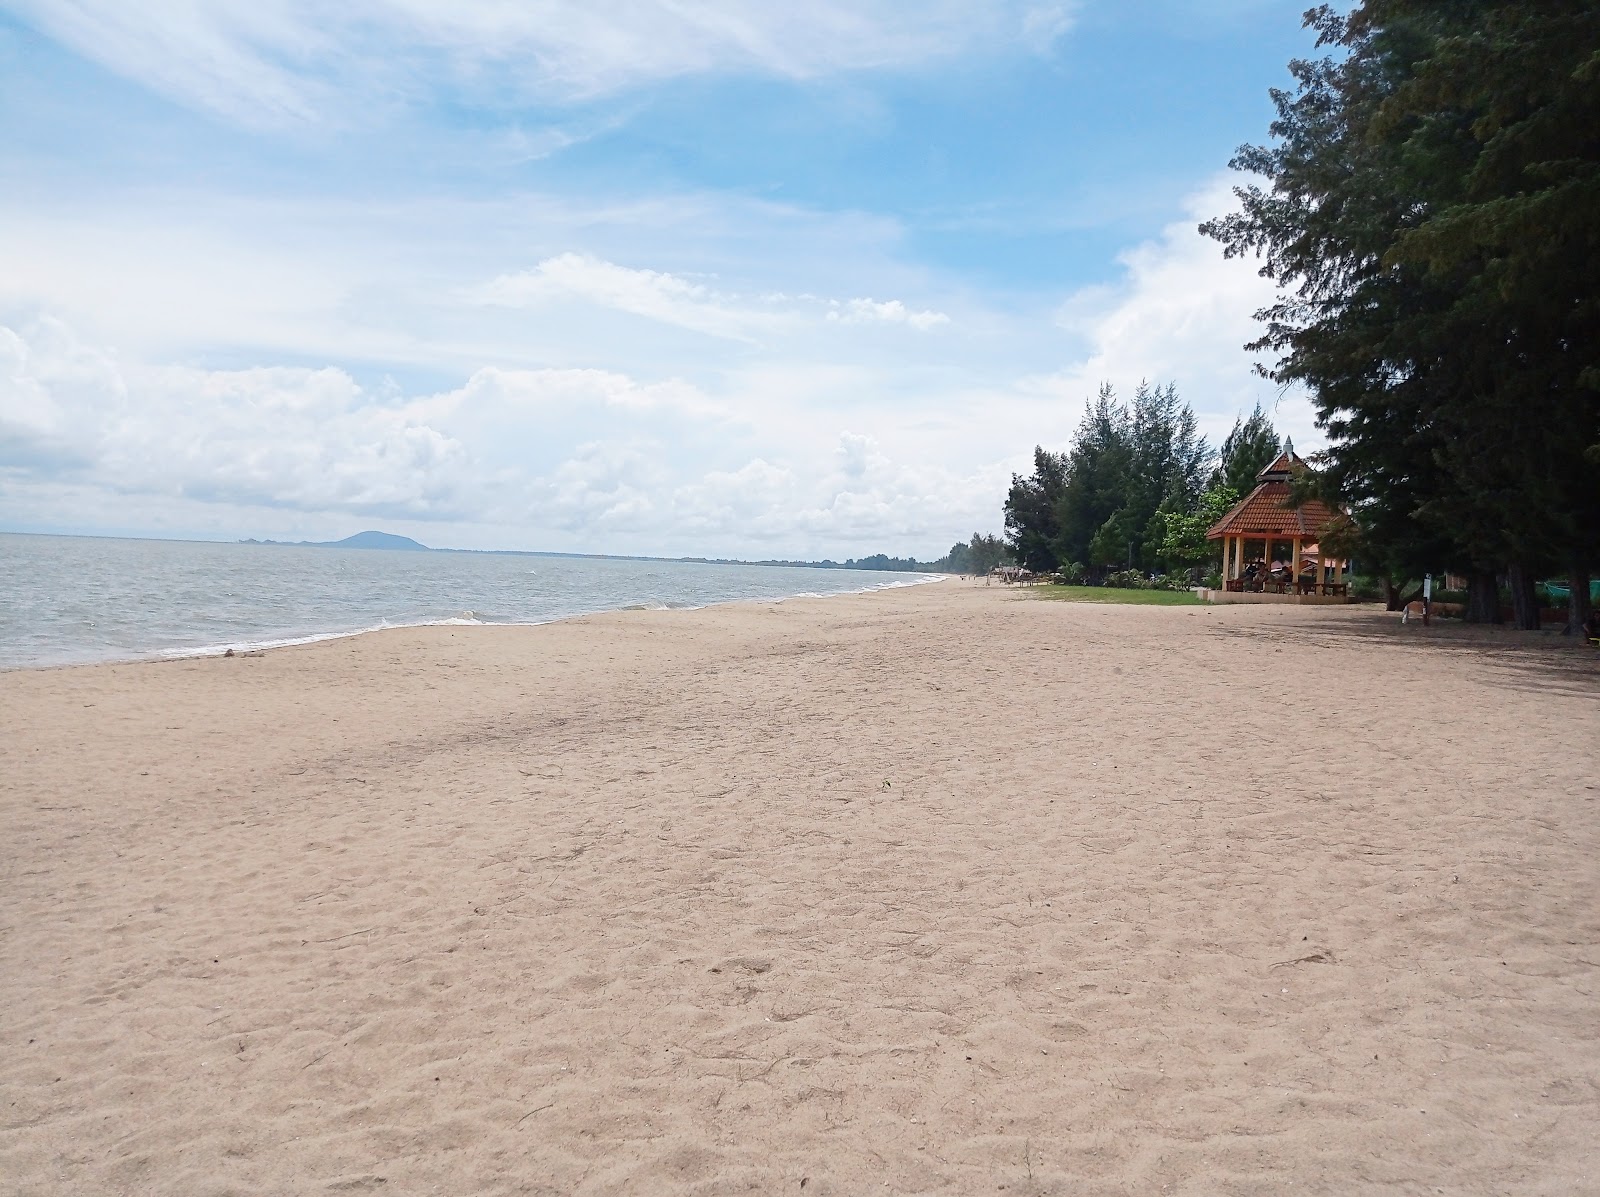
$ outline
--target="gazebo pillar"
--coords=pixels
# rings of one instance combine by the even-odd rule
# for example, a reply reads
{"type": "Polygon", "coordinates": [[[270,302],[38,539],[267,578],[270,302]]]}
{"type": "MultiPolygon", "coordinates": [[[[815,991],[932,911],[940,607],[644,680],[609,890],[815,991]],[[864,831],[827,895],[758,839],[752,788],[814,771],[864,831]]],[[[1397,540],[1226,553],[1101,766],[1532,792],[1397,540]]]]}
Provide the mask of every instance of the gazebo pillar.
{"type": "Polygon", "coordinates": [[[1299,569],[1300,563],[1302,539],[1297,535],[1293,540],[1293,557],[1291,562],[1290,573],[1291,581],[1298,587],[1300,573],[1299,569]]]}

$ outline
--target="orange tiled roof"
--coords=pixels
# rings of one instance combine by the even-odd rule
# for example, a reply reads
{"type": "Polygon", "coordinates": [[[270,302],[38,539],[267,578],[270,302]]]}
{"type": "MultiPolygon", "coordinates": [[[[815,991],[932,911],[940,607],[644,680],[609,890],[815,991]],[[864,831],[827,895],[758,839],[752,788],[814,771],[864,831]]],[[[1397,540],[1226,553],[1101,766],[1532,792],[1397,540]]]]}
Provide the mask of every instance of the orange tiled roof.
{"type": "Polygon", "coordinates": [[[1316,539],[1339,518],[1338,513],[1319,500],[1312,499],[1297,507],[1288,506],[1291,489],[1286,481],[1268,481],[1260,484],[1207,531],[1207,539],[1219,539],[1225,536],[1272,537],[1316,539]]]}
{"type": "Polygon", "coordinates": [[[1285,450],[1271,463],[1262,469],[1257,475],[1258,481],[1265,481],[1275,475],[1286,477],[1305,468],[1303,461],[1291,451],[1285,450]]]}

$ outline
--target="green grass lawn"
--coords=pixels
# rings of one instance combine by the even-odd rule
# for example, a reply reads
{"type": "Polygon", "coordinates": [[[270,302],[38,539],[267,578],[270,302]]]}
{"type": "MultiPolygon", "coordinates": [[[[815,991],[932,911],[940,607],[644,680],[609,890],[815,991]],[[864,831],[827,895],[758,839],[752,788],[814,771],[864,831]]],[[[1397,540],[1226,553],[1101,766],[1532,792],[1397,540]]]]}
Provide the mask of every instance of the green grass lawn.
{"type": "Polygon", "coordinates": [[[1035,597],[1057,601],[1107,603],[1141,605],[1183,606],[1203,605],[1201,600],[1191,591],[1137,590],[1106,587],[1044,584],[1025,588],[1025,592],[1035,597]]]}

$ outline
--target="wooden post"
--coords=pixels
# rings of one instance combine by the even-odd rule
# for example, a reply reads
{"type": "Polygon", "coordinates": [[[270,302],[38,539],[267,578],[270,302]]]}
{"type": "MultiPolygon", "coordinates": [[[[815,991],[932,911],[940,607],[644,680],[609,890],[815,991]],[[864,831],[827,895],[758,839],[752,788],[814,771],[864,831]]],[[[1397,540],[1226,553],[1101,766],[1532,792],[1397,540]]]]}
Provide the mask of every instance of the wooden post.
{"type": "Polygon", "coordinates": [[[1293,557],[1291,562],[1290,577],[1296,591],[1298,591],[1299,571],[1302,538],[1296,536],[1293,540],[1293,557]]]}

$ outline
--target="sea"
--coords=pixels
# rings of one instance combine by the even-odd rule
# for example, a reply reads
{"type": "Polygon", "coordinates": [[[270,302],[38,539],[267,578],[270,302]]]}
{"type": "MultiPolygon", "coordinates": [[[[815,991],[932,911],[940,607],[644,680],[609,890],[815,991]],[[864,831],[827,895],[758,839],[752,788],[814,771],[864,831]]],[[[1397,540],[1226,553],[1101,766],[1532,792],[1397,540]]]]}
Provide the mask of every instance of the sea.
{"type": "Polygon", "coordinates": [[[815,568],[477,552],[396,550],[14,534],[0,534],[0,669],[207,655],[305,643],[387,628],[430,625],[538,624],[582,614],[621,609],[689,609],[730,602],[771,602],[912,585],[939,580],[937,575],[815,568]]]}

